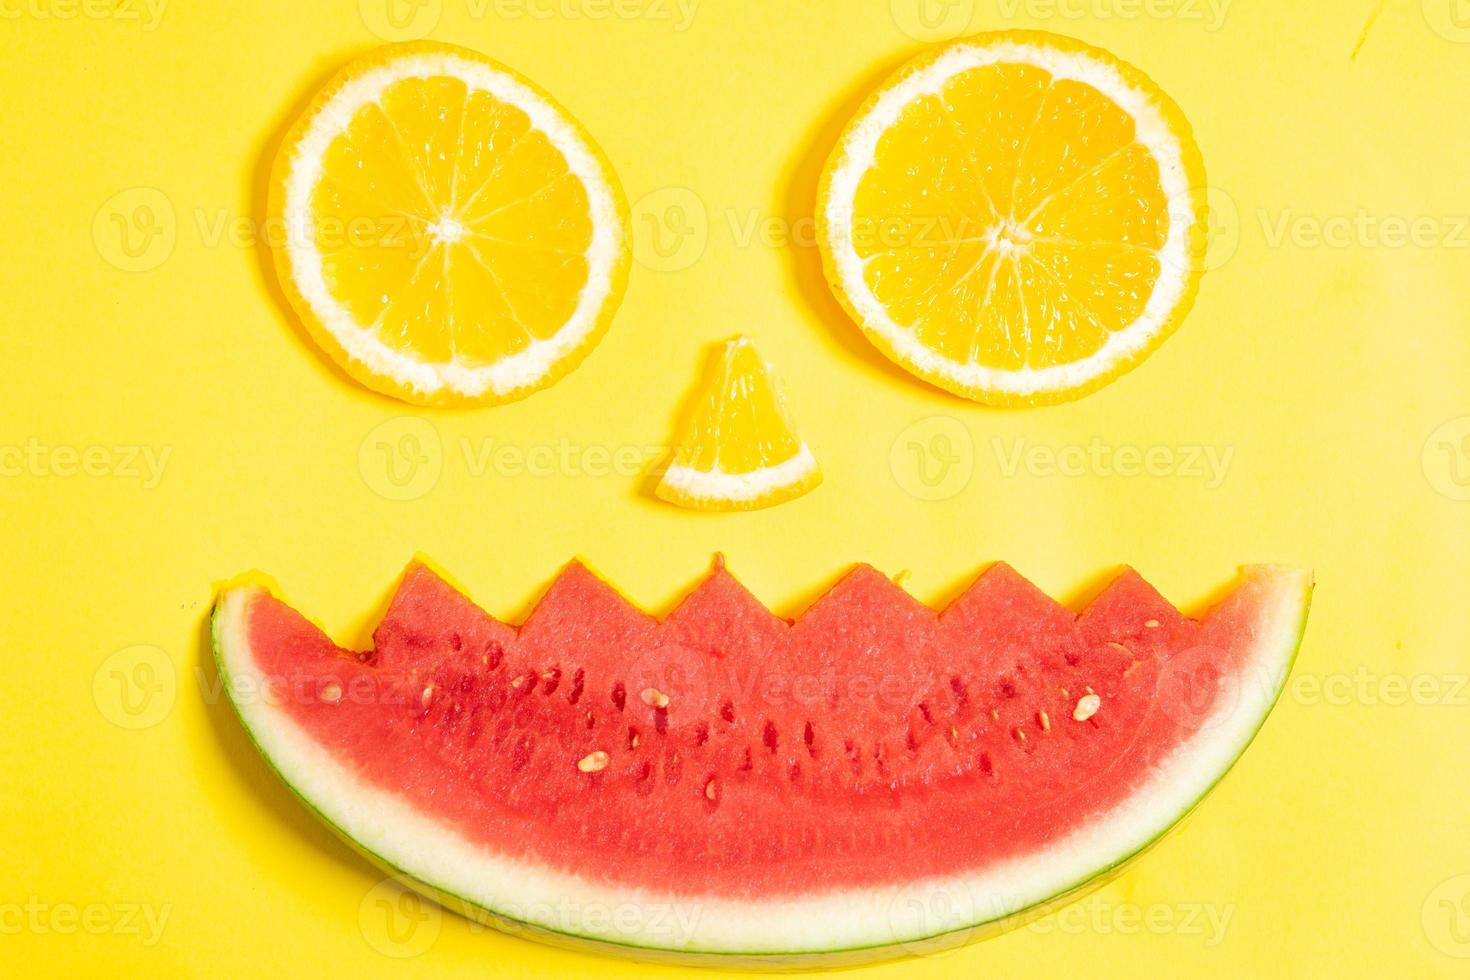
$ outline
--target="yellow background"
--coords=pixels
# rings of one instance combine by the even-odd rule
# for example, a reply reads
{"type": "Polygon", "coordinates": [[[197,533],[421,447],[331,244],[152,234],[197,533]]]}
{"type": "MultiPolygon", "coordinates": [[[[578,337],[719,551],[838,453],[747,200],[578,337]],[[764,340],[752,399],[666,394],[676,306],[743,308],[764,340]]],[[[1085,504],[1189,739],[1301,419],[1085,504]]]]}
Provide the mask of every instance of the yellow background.
{"type": "Polygon", "coordinates": [[[1237,770],[1179,833],[1074,913],[936,959],[871,969],[873,976],[1466,975],[1470,950],[1470,690],[1465,689],[1470,529],[1466,311],[1469,307],[1470,11],[1447,0],[1265,2],[1186,0],[931,0],[926,23],[913,0],[703,0],[687,22],[671,0],[429,0],[405,31],[483,49],[552,91],[602,143],[633,201],[640,256],[614,329],[585,364],[557,386],[506,408],[418,412],[349,384],[309,347],[282,309],[255,238],[268,153],[295,106],[337,65],[393,32],[380,2],[168,3],[155,23],[144,1],[5,0],[0,5],[1,441],[0,476],[4,665],[0,670],[0,964],[18,975],[604,976],[630,966],[504,937],[419,908],[409,943],[386,939],[380,875],[312,821],[252,753],[215,687],[201,639],[215,581],[259,567],[344,643],[362,643],[397,572],[416,550],[434,556],[495,614],[518,618],[562,562],[579,553],[641,603],[665,611],[719,550],[758,596],[794,612],[856,559],[870,560],[926,600],[943,601],[992,559],[1007,559],[1051,592],[1075,601],[1125,561],[1191,609],[1252,560],[1311,564],[1320,583],[1293,687],[1237,770]],[[995,411],[953,399],[892,369],[842,317],[821,282],[807,220],[822,158],[865,90],[935,36],[1006,27],[1051,28],[1106,47],[1152,74],[1193,120],[1214,189],[1213,270],[1182,330],[1139,370],[1081,402],[1039,411],[995,411]],[[828,478],[811,496],[767,512],[726,517],[683,513],[649,499],[637,474],[594,472],[598,451],[661,444],[711,342],[749,332],[785,375],[793,409],[828,478]],[[1045,463],[1091,446],[1158,448],[1155,474],[1128,475],[1100,462],[1053,474],[1045,463]],[[1230,455],[1223,482],[1187,464],[1195,449],[1230,455]],[[168,914],[160,937],[124,915],[129,904],[168,914]],[[160,480],[141,461],[168,452],[160,480]],[[476,453],[512,447],[484,469],[476,453]]]}

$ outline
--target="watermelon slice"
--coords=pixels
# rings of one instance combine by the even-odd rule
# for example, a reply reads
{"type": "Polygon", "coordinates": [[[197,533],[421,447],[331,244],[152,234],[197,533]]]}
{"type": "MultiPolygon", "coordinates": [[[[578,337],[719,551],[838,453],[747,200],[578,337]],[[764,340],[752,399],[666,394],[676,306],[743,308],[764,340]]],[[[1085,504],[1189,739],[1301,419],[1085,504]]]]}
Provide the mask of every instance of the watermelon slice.
{"type": "Polygon", "coordinates": [[[1001,563],[938,613],[866,565],[854,569],[794,622],[774,616],[716,561],[713,573],[660,623],[577,563],[564,569],[521,628],[497,622],[421,563],[409,567],[367,653],[348,652],[264,587],[245,583],[222,591],[213,618],[214,649],[228,693],[252,739],[294,792],[346,838],[444,903],[505,928],[655,956],[732,957],[792,964],[829,956],[857,962],[983,934],[1098,882],[1162,835],[1199,801],[1247,747],[1281,691],[1305,624],[1312,582],[1307,571],[1258,565],[1200,621],[1184,616],[1132,571],[1121,574],[1078,616],[1001,563]]]}

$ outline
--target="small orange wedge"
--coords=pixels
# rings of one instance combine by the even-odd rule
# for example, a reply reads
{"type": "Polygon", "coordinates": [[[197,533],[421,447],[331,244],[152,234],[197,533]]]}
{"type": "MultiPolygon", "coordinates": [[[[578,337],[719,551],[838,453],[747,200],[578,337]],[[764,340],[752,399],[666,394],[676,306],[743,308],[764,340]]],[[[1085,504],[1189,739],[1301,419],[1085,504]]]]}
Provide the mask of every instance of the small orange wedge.
{"type": "Polygon", "coordinates": [[[802,495],[822,482],[819,467],[808,446],[797,434],[774,371],[748,338],[740,337],[726,343],[715,374],[698,395],[694,410],[668,467],[654,491],[660,498],[683,507],[711,510],[749,510],[774,505],[802,495]]]}

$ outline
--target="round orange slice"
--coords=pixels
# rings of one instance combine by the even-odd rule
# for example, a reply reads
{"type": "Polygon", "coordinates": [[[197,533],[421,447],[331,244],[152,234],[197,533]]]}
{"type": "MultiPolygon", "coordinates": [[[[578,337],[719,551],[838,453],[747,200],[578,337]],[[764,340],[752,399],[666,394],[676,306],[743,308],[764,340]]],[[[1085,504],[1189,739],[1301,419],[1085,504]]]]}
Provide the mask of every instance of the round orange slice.
{"type": "Polygon", "coordinates": [[[290,130],[275,160],[269,208],[285,233],[272,245],[283,291],[313,338],[350,376],[376,391],[418,404],[482,404],[514,400],[552,383],[578,364],[605,331],[624,291],[628,268],[628,221],[626,201],[612,168],[590,137],[550,96],[510,69],[472,51],[436,42],[387,46],[348,65],[325,87],[290,130]]]}
{"type": "Polygon", "coordinates": [[[894,361],[929,382],[977,401],[1007,405],[1058,403],[1095,390],[1141,362],[1178,325],[1192,303],[1202,269],[1206,227],[1204,168],[1189,125],[1175,104],[1143,73],[1106,52],[1065,37],[1039,32],[985,33],[935,50],[910,63],[873,94],[845,130],[825,170],[819,193],[819,241],[828,278],[839,300],[872,341],[894,361]]]}

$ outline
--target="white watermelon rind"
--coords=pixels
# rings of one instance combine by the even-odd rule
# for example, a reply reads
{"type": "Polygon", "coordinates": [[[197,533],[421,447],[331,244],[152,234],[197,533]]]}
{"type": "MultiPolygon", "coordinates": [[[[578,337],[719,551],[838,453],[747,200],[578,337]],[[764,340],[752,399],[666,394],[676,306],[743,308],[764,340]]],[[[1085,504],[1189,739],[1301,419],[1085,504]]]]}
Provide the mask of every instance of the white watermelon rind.
{"type": "Polygon", "coordinates": [[[1178,824],[1213,788],[1252,742],[1284,688],[1305,627],[1312,589],[1310,572],[1281,566],[1249,566],[1241,589],[1265,589],[1231,706],[1171,753],[1148,784],[1111,812],[1099,815],[1040,854],[1012,859],[981,874],[878,888],[849,889],[807,898],[743,900],[677,897],[591,880],[505,856],[491,855],[402,803],[395,795],[364,783],[258,692],[265,690],[246,639],[245,610],[264,587],[251,584],[224,590],[211,617],[214,652],[225,690],[251,741],[290,789],[326,824],[364,856],[447,907],[507,932],[580,949],[592,948],[648,960],[775,968],[852,965],[943,948],[1017,927],[1104,883],[1178,824]]]}

